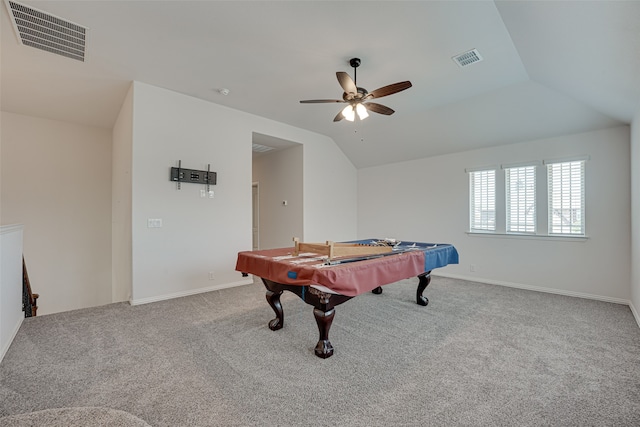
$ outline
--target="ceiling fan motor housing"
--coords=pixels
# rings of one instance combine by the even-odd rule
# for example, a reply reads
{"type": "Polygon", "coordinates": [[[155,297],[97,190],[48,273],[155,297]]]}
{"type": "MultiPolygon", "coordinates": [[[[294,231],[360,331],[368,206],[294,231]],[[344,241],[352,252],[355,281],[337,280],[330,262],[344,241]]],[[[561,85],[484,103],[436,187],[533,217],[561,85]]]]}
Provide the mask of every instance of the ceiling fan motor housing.
{"type": "Polygon", "coordinates": [[[368,94],[368,92],[365,88],[357,87],[357,93],[353,94],[354,93],[349,93],[343,92],[343,100],[347,102],[364,99],[368,94]]]}

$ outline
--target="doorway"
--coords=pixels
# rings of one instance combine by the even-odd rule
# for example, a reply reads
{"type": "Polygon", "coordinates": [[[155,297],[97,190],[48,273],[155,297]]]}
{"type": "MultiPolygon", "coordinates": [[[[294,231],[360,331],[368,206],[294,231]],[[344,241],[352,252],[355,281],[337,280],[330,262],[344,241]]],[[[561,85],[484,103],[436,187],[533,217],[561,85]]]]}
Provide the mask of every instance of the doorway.
{"type": "Polygon", "coordinates": [[[261,250],[291,246],[292,236],[303,238],[303,144],[253,132],[252,173],[252,244],[254,249],[261,250]]]}

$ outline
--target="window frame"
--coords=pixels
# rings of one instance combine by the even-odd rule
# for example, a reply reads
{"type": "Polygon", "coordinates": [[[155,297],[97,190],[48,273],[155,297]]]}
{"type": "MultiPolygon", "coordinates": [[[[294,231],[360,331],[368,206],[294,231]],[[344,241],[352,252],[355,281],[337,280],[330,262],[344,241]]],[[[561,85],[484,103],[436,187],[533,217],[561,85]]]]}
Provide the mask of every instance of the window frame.
{"type": "MultiPolygon", "coordinates": [[[[537,170],[538,164],[520,164],[518,165],[505,165],[501,168],[504,169],[505,189],[505,230],[507,234],[537,234],[537,221],[538,217],[537,202],[537,170]],[[529,214],[525,213],[525,219],[516,223],[514,228],[513,215],[512,209],[514,202],[518,205],[522,203],[526,205],[531,203],[532,197],[532,221],[529,223],[526,218],[529,214]],[[525,188],[525,191],[512,192],[511,180],[513,179],[511,172],[513,171],[523,172],[523,175],[519,178],[525,180],[525,187],[532,186],[532,189],[525,188]],[[524,226],[524,230],[519,228],[524,226]]],[[[520,217],[520,213],[515,214],[520,217]]],[[[527,210],[525,205],[525,211],[527,210]]]]}
{"type": "MultiPolygon", "coordinates": [[[[544,162],[547,169],[547,187],[548,207],[547,211],[548,223],[547,232],[549,236],[573,236],[582,237],[586,236],[586,187],[585,183],[586,175],[586,159],[579,158],[577,159],[566,159],[544,162]],[[557,210],[569,211],[568,225],[556,224],[557,210]],[[559,191],[563,194],[558,194],[553,187],[557,181],[555,174],[560,174],[560,186],[559,191]],[[576,167],[578,168],[577,183],[576,178],[576,167]],[[572,219],[577,217],[577,224],[572,219]],[[577,227],[577,232],[571,231],[577,227]]],[[[562,217],[567,218],[563,213],[562,217]]]]}
{"type": "Polygon", "coordinates": [[[588,155],[561,158],[529,161],[510,164],[504,164],[469,168],[465,168],[465,172],[469,174],[468,193],[469,199],[468,212],[469,218],[467,234],[471,236],[477,236],[505,238],[546,239],[569,241],[584,241],[588,239],[586,217],[587,199],[587,161],[592,160],[588,155]],[[552,228],[552,218],[550,214],[552,207],[552,200],[550,200],[549,165],[570,162],[582,162],[581,189],[581,207],[580,211],[581,221],[581,232],[569,233],[557,233],[552,228]],[[507,172],[497,175],[496,170],[524,167],[535,166],[534,192],[535,206],[534,228],[536,232],[508,231],[508,220],[507,172]],[[492,229],[480,228],[473,223],[473,211],[474,203],[472,191],[473,172],[494,171],[494,221],[492,229]]]}
{"type": "Polygon", "coordinates": [[[487,167],[470,170],[467,170],[469,177],[469,228],[470,232],[481,233],[496,233],[496,167],[487,167]],[[479,198],[476,190],[477,186],[476,176],[488,174],[491,172],[492,176],[480,177],[483,188],[479,189],[479,198]],[[483,220],[483,207],[485,215],[483,220]],[[490,214],[492,208],[493,215],[490,214]]]}

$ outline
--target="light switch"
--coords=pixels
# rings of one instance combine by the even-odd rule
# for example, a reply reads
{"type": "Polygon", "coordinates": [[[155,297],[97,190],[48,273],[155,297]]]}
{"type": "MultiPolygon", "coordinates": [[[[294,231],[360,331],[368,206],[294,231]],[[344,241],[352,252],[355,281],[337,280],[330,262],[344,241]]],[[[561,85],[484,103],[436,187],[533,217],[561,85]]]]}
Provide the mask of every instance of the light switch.
{"type": "Polygon", "coordinates": [[[147,223],[147,227],[150,228],[161,228],[162,226],[162,219],[157,219],[149,218],[147,223]]]}

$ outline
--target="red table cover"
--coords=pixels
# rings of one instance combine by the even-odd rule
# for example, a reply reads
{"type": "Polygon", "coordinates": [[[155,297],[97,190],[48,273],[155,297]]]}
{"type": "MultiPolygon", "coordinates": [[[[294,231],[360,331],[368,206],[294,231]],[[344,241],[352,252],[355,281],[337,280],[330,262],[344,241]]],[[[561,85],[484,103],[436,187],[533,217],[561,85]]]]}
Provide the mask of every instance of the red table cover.
{"type": "Polygon", "coordinates": [[[249,273],[279,283],[293,285],[309,285],[316,284],[324,286],[337,293],[348,296],[355,296],[372,290],[377,287],[404,279],[417,276],[425,272],[425,253],[421,251],[410,251],[372,259],[335,265],[324,265],[323,260],[316,254],[302,254],[296,258],[292,255],[294,247],[265,250],[239,252],[235,270],[245,273],[249,273]]]}

